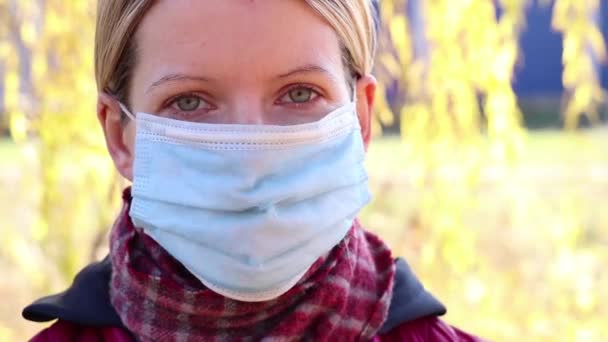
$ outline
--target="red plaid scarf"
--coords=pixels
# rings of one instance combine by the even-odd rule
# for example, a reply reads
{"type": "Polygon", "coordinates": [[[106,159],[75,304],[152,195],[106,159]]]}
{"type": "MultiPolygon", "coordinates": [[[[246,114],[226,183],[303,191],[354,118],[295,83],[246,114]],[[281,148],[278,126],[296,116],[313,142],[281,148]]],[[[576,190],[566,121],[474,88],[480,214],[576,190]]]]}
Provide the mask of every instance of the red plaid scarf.
{"type": "Polygon", "coordinates": [[[270,301],[254,303],[236,301],[213,292],[205,287],[178,262],[153,240],[133,225],[128,213],[130,205],[130,192],[127,188],[124,195],[125,203],[111,234],[111,258],[113,270],[110,289],[111,302],[127,328],[142,341],[243,341],[258,340],[285,341],[301,340],[328,341],[346,340],[351,341],[369,339],[375,335],[387,317],[392,291],[395,269],[390,250],[378,237],[363,230],[356,221],[344,240],[324,257],[319,259],[293,288],[278,298],[270,301]]]}

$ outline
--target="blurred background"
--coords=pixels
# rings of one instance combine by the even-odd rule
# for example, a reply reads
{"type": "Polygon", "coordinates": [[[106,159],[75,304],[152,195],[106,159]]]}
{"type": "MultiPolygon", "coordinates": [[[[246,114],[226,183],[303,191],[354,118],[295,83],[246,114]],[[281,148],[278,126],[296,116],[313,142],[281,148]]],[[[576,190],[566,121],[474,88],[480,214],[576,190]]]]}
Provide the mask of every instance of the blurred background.
{"type": "MultiPolygon", "coordinates": [[[[374,200],[361,215],[365,226],[381,235],[398,255],[405,256],[426,286],[448,306],[447,322],[495,341],[608,341],[608,272],[602,272],[608,262],[608,181],[608,135],[606,97],[608,81],[605,39],[608,29],[608,2],[601,0],[382,0],[379,5],[380,44],[375,72],[380,82],[374,127],[375,137],[367,160],[374,200]]],[[[0,341],[24,341],[44,326],[24,322],[20,309],[38,296],[63,290],[82,266],[107,254],[107,233],[117,212],[121,190],[126,184],[114,172],[95,118],[96,91],[93,72],[94,0],[0,0],[0,278],[0,341]]]]}

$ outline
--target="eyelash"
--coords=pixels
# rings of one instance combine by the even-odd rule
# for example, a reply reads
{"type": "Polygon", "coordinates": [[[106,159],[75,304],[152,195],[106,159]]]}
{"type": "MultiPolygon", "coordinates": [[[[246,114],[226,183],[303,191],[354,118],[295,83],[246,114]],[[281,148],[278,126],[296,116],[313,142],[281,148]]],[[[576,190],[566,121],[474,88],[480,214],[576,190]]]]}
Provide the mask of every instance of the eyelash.
{"type": "Polygon", "coordinates": [[[279,100],[277,102],[283,97],[288,96],[289,92],[299,89],[303,89],[310,90],[313,94],[313,98],[306,102],[301,103],[293,102],[283,103],[298,108],[315,103],[317,101],[323,96],[321,91],[315,87],[307,84],[296,84],[290,86],[285,90],[280,93],[283,94],[279,96],[279,100]]]}
{"type": "MultiPolygon", "coordinates": [[[[310,85],[304,84],[294,84],[296,85],[289,86],[286,90],[282,91],[276,102],[274,103],[288,105],[298,108],[315,103],[319,98],[323,97],[322,92],[315,87],[310,85]],[[296,90],[301,88],[309,90],[313,93],[313,98],[306,102],[301,103],[293,102],[289,102],[281,103],[280,99],[288,95],[290,91],[296,90]]],[[[169,99],[166,103],[165,107],[172,108],[180,99],[188,97],[194,97],[199,98],[201,102],[205,103],[210,107],[214,108],[214,106],[202,96],[196,93],[185,93],[173,97],[169,99]]]]}
{"type": "Polygon", "coordinates": [[[194,97],[199,98],[202,103],[206,103],[208,106],[213,108],[214,106],[210,104],[211,103],[204,98],[206,97],[199,95],[201,94],[193,93],[183,93],[172,97],[165,101],[163,105],[163,107],[177,112],[181,111],[177,108],[173,107],[176,106],[178,101],[183,98],[194,97]]]}

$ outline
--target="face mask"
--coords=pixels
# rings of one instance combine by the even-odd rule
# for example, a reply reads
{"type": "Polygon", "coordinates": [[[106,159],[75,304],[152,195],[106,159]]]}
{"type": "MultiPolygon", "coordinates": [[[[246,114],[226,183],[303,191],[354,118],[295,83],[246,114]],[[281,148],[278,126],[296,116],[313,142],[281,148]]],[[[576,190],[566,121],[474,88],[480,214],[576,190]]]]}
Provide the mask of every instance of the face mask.
{"type": "Polygon", "coordinates": [[[297,283],[316,260],[329,251],[345,237],[359,211],[370,199],[364,167],[364,148],[354,103],[350,103],[316,122],[291,126],[190,123],[142,113],[137,114],[134,174],[130,215],[135,225],[141,228],[179,261],[208,288],[224,296],[241,301],[263,301],[273,299],[286,292],[297,283]]]}

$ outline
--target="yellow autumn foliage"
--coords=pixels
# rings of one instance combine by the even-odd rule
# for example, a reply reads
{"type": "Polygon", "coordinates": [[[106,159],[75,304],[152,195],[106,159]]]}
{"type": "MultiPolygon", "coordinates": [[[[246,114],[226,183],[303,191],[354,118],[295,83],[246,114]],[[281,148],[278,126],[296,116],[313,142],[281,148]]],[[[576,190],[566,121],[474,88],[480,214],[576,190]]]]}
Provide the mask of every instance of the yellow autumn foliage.
{"type": "Polygon", "coordinates": [[[563,33],[564,38],[563,65],[564,63],[563,82],[564,86],[567,91],[564,112],[566,127],[574,130],[579,124],[581,117],[585,116],[593,123],[599,123],[599,109],[606,99],[606,93],[600,86],[598,64],[606,62],[606,49],[605,40],[599,28],[599,16],[600,0],[573,1],[569,0],[555,0],[553,20],[552,24],[555,29],[563,33]]]}
{"type": "MultiPolygon", "coordinates": [[[[376,199],[361,217],[368,227],[384,236],[397,255],[404,255],[429,288],[449,306],[447,321],[492,340],[521,341],[608,341],[608,329],[602,317],[608,316],[608,276],[601,272],[608,256],[597,241],[605,241],[608,219],[590,199],[596,183],[584,183],[580,179],[597,179],[602,187],[606,180],[581,162],[568,189],[541,190],[524,175],[529,170],[522,160],[542,160],[527,156],[530,147],[511,82],[520,53],[517,39],[525,28],[525,13],[529,0],[380,0],[381,31],[376,73],[379,79],[374,128],[379,137],[384,129],[398,127],[401,137],[372,144],[369,156],[370,179],[376,199]],[[581,189],[579,183],[592,187],[581,189]]],[[[18,143],[20,172],[19,191],[29,203],[29,213],[5,226],[0,216],[3,247],[0,251],[0,268],[11,282],[9,289],[25,288],[29,300],[39,294],[62,289],[78,269],[103,252],[105,236],[115,214],[123,184],[112,168],[95,115],[96,90],[93,75],[94,0],[0,0],[0,71],[5,91],[4,103],[13,140],[18,143]]],[[[574,127],[583,114],[597,121],[597,110],[606,98],[597,78],[596,62],[605,58],[605,43],[594,19],[600,0],[555,0],[553,26],[564,34],[564,111],[567,127],[574,127]]],[[[0,311],[0,341],[22,340],[31,334],[0,311]]],[[[576,148],[594,152],[595,144],[586,136],[568,133],[576,148]]],[[[0,295],[4,303],[13,299],[4,290],[0,283],[0,295]]],[[[16,299],[14,315],[23,302],[16,299]]],[[[538,178],[552,178],[544,172],[538,178]]]]}
{"type": "Polygon", "coordinates": [[[37,209],[32,228],[20,233],[19,238],[38,242],[40,264],[51,267],[50,274],[58,274],[54,285],[47,278],[37,284],[41,287],[57,287],[65,282],[91,258],[92,241],[98,233],[103,234],[109,224],[119,197],[114,184],[117,178],[106,152],[101,131],[98,127],[95,113],[96,99],[96,88],[93,77],[94,1],[66,2],[62,0],[30,1],[0,1],[7,10],[10,35],[6,41],[11,45],[5,61],[8,72],[5,76],[5,105],[10,118],[10,127],[13,138],[34,154],[36,172],[42,185],[36,200],[37,209]]]}

